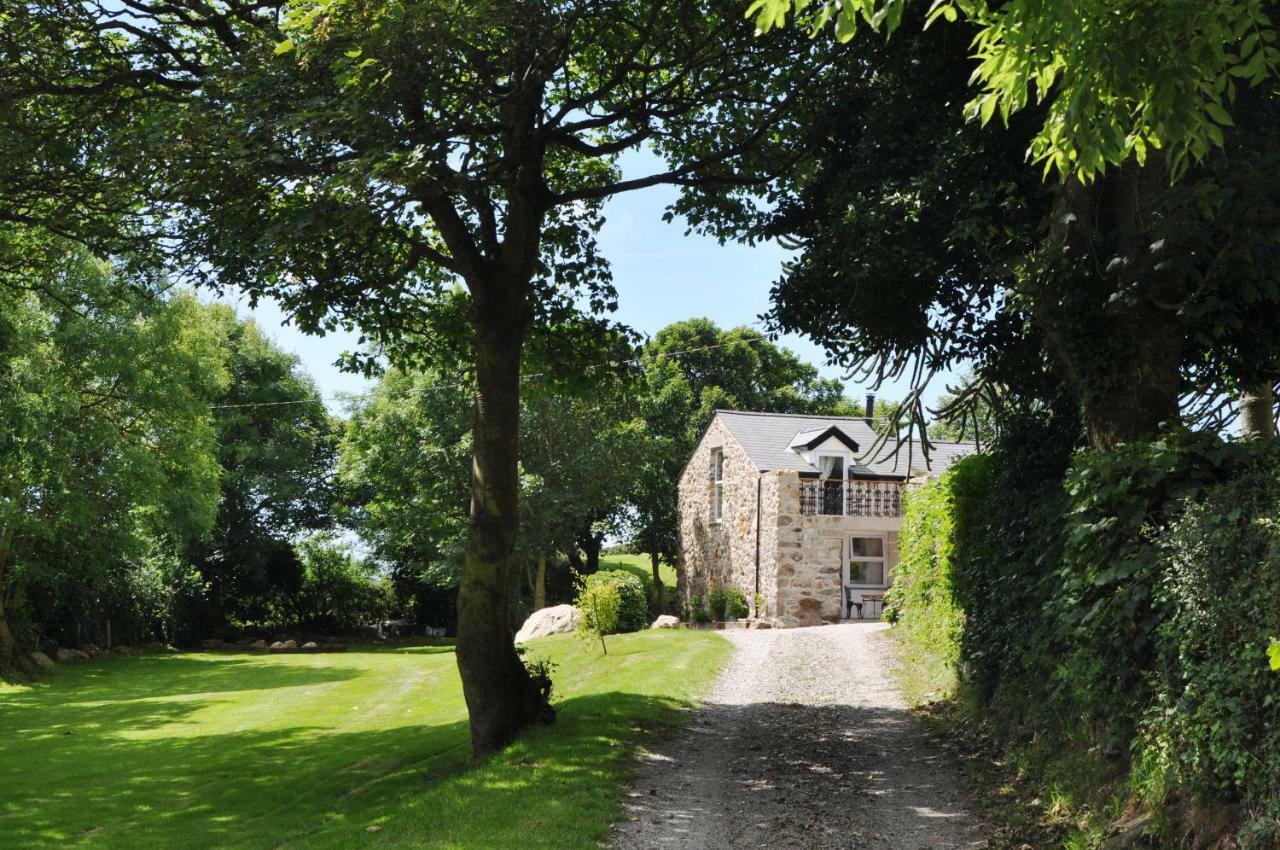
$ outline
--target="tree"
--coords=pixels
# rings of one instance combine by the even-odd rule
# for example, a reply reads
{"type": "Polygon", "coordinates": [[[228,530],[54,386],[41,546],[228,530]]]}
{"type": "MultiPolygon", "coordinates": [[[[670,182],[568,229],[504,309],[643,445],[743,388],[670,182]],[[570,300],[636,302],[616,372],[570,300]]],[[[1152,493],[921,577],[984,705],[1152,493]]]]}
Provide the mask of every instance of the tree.
{"type": "Polygon", "coordinates": [[[640,402],[644,444],[635,485],[633,533],[636,542],[650,557],[658,600],[664,600],[659,570],[660,560],[676,561],[678,535],[676,511],[678,477],[717,408],[771,412],[846,415],[861,414],[844,397],[841,382],[820,378],[816,369],[747,326],[724,331],[707,318],[697,318],[674,323],[660,330],[644,348],[642,356],[645,383],[640,402]]]}
{"type": "Polygon", "coordinates": [[[228,305],[206,305],[206,320],[227,340],[229,385],[214,402],[218,442],[218,459],[223,471],[217,518],[210,536],[192,544],[187,554],[200,573],[207,589],[188,612],[192,627],[205,633],[225,631],[233,622],[266,622],[279,596],[296,592],[303,577],[303,564],[294,551],[293,541],[302,535],[331,527],[334,493],[331,479],[336,461],[336,430],[312,380],[301,371],[297,357],[276,347],[252,320],[240,320],[228,305]]]}
{"type": "MultiPolygon", "coordinates": [[[[12,627],[8,611],[14,599],[25,598],[29,609],[52,615],[68,611],[92,624],[121,611],[143,615],[127,605],[184,580],[175,554],[212,525],[217,498],[218,476],[210,401],[226,384],[222,339],[191,294],[160,295],[161,281],[126,275],[70,244],[11,229],[0,230],[6,264],[0,275],[0,453],[0,652],[30,670],[29,659],[12,627]]],[[[44,628],[65,640],[59,623],[45,622],[44,628]]]]}
{"type": "MultiPolygon", "coordinates": [[[[1088,0],[1072,4],[1046,4],[1029,0],[995,3],[984,0],[942,0],[932,3],[924,20],[925,27],[941,19],[973,29],[974,80],[980,88],[965,110],[985,126],[998,112],[1007,125],[1012,115],[1030,106],[1042,107],[1043,114],[1028,151],[1032,160],[1058,172],[1067,184],[1074,177],[1084,184],[1131,160],[1143,167],[1148,156],[1163,150],[1175,174],[1225,146],[1224,128],[1235,126],[1231,115],[1241,83],[1255,86],[1275,77],[1280,63],[1276,31],[1265,0],[1226,0],[1210,4],[1131,4],[1119,7],[1108,0],[1088,0]]],[[[793,11],[815,32],[830,25],[839,41],[851,41],[862,24],[887,35],[898,29],[912,4],[906,0],[821,0],[753,0],[745,10],[763,32],[785,24],[793,11]]]]}
{"type": "Polygon", "coordinates": [[[774,290],[773,329],[804,332],[825,345],[833,359],[862,370],[875,382],[906,377],[914,387],[903,408],[913,429],[927,421],[921,398],[929,378],[952,367],[971,367],[976,381],[957,402],[970,410],[996,387],[1008,407],[1025,408],[1054,401],[1065,387],[1083,411],[1090,439],[1099,449],[1150,435],[1180,419],[1187,394],[1215,400],[1274,380],[1277,338],[1261,329],[1277,307],[1273,242],[1262,223],[1276,220],[1274,204],[1249,189],[1267,182],[1277,162],[1267,141],[1277,104],[1264,89],[1240,90],[1237,126],[1224,139],[1228,151],[1180,164],[1156,154],[1084,178],[1066,175],[1050,185],[1024,163],[1024,153],[1045,125],[1047,103],[1009,112],[1003,131],[968,121],[956,106],[969,96],[970,43],[978,28],[971,22],[922,32],[904,25],[892,42],[856,39],[829,77],[825,106],[797,114],[796,130],[812,155],[776,185],[772,210],[742,202],[719,190],[687,192],[678,207],[721,238],[778,238],[801,250],[774,290]],[[1169,178],[1174,167],[1183,169],[1176,185],[1169,178]]]}
{"type": "Polygon", "coordinates": [[[349,521],[379,563],[388,570],[399,597],[412,603],[408,612],[420,622],[451,627],[466,531],[471,445],[470,384],[457,369],[442,365],[421,372],[388,369],[368,398],[352,408],[342,440],[339,456],[339,477],[354,509],[349,521]]]}
{"type": "Polygon", "coordinates": [[[277,295],[306,328],[349,320],[382,340],[413,332],[441,286],[460,279],[471,293],[476,385],[472,511],[458,610],[458,659],[477,755],[503,747],[525,725],[551,715],[516,654],[504,626],[517,523],[519,378],[522,349],[531,326],[551,320],[580,293],[597,308],[613,298],[593,237],[605,197],[654,185],[717,182],[758,186],[789,160],[781,155],[764,171],[743,168],[741,154],[765,142],[818,73],[808,60],[817,49],[802,38],[755,40],[735,2],[680,0],[669,3],[586,0],[453,4],[429,0],[400,4],[234,0],[217,6],[136,0],[123,18],[108,7],[45,0],[26,6],[1,36],[50,50],[50,56],[12,72],[0,96],[40,107],[68,98],[107,111],[127,98],[139,117],[105,158],[149,167],[147,201],[188,269],[207,272],[207,282],[277,295]],[[618,154],[648,144],[671,162],[659,173],[623,178],[613,165],[618,154]]]}

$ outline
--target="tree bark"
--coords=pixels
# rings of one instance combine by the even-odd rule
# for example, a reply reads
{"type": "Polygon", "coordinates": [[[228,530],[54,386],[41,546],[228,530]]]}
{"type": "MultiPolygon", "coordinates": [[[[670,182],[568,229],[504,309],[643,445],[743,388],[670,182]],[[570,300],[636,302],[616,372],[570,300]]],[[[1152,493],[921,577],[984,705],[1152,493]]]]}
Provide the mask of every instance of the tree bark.
{"type": "Polygon", "coordinates": [[[1155,163],[1142,167],[1132,164],[1112,171],[1088,185],[1071,178],[1059,187],[1046,246],[1046,261],[1036,281],[1035,320],[1044,331],[1049,348],[1081,404],[1092,445],[1104,451],[1124,441],[1153,437],[1163,426],[1178,422],[1184,330],[1179,310],[1184,297],[1184,275],[1165,260],[1171,250],[1152,234],[1152,210],[1167,183],[1167,170],[1155,163]]]}
{"type": "Polygon", "coordinates": [[[660,559],[659,554],[651,551],[650,556],[651,560],[652,578],[655,596],[655,611],[656,615],[661,615],[665,613],[665,590],[661,579],[660,570],[660,559]]]}
{"type": "Polygon", "coordinates": [[[12,667],[25,674],[35,673],[36,667],[33,659],[19,643],[8,622],[5,604],[7,571],[11,545],[10,539],[2,539],[0,543],[0,655],[7,656],[8,662],[12,667]]]}
{"type": "Polygon", "coordinates": [[[1275,438],[1276,428],[1274,408],[1275,402],[1274,387],[1269,383],[1263,383],[1241,395],[1240,406],[1242,417],[1241,430],[1244,438],[1275,438]]]}
{"type": "Polygon", "coordinates": [[[597,572],[599,568],[600,556],[603,543],[603,535],[591,533],[586,533],[579,538],[578,545],[585,554],[585,572],[589,574],[597,572]]]}
{"type": "Polygon", "coordinates": [[[535,611],[546,607],[546,579],[547,559],[545,553],[539,553],[538,558],[535,579],[533,597],[534,600],[533,607],[535,611]]]}
{"type": "Polygon", "coordinates": [[[534,684],[516,652],[510,627],[510,592],[516,566],[514,548],[518,527],[518,450],[520,361],[529,312],[520,285],[472,287],[475,301],[472,318],[476,344],[476,403],[474,415],[472,497],[463,573],[458,593],[457,660],[469,714],[473,751],[477,757],[492,753],[508,745],[522,729],[536,722],[549,722],[554,716],[550,706],[534,684]]]}

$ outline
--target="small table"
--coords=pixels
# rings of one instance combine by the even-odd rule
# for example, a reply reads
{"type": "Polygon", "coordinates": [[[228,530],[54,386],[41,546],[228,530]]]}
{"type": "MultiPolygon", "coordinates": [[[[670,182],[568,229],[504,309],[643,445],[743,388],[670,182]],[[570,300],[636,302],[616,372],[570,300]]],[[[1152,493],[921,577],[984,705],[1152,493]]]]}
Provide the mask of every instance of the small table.
{"type": "Polygon", "coordinates": [[[884,594],[868,594],[864,593],[862,596],[862,603],[867,606],[871,615],[878,619],[881,617],[884,598],[884,594]]]}

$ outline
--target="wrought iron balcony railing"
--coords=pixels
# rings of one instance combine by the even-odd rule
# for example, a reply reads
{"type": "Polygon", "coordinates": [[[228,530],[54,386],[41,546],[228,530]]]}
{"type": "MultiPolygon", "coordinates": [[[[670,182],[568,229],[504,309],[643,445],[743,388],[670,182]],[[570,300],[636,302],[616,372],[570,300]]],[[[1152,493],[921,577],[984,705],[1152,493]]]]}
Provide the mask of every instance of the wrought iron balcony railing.
{"type": "Polygon", "coordinates": [[[902,517],[902,498],[905,487],[904,483],[892,481],[853,481],[801,481],[800,486],[800,508],[803,515],[861,516],[866,517],[902,517]]]}

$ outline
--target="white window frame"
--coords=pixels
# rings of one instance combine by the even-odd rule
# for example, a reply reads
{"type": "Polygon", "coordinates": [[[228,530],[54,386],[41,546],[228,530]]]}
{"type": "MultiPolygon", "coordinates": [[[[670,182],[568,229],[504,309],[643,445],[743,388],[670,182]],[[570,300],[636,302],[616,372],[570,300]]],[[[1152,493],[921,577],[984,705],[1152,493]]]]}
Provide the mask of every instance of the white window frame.
{"type": "Polygon", "coordinates": [[[845,553],[842,578],[844,586],[857,589],[877,590],[886,589],[890,586],[890,576],[889,553],[887,534],[871,532],[858,532],[847,536],[844,547],[845,553]],[[867,561],[880,561],[882,569],[882,584],[857,583],[853,581],[852,570],[852,560],[867,561]],[[852,540],[857,538],[875,538],[881,541],[881,556],[877,557],[867,556],[854,557],[853,552],[852,540]]]}
{"type": "Polygon", "coordinates": [[[725,459],[723,447],[712,447],[711,452],[712,480],[711,505],[711,521],[717,524],[722,522],[723,512],[724,468],[725,459]]]}

